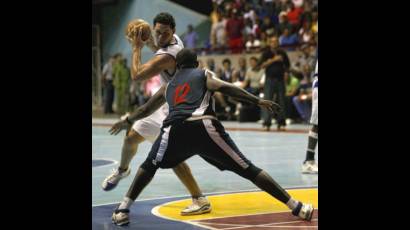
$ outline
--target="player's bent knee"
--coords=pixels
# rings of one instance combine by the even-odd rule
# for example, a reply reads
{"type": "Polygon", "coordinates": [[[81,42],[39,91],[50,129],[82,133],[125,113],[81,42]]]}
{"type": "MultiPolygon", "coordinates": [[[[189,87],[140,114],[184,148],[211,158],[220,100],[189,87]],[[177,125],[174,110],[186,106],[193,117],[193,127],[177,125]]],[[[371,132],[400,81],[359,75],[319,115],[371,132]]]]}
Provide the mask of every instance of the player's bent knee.
{"type": "Polygon", "coordinates": [[[238,175],[240,175],[245,178],[253,182],[255,179],[259,174],[259,173],[263,170],[252,164],[250,164],[250,166],[245,170],[238,175]]]}
{"type": "Polygon", "coordinates": [[[151,159],[146,159],[142,165],[141,164],[141,168],[145,170],[147,173],[151,174],[155,174],[155,173],[158,168],[158,166],[154,165],[151,159]]]}
{"type": "Polygon", "coordinates": [[[127,135],[126,135],[124,139],[125,143],[132,145],[137,144],[139,144],[145,140],[141,135],[136,132],[132,130],[131,129],[127,135]]]}

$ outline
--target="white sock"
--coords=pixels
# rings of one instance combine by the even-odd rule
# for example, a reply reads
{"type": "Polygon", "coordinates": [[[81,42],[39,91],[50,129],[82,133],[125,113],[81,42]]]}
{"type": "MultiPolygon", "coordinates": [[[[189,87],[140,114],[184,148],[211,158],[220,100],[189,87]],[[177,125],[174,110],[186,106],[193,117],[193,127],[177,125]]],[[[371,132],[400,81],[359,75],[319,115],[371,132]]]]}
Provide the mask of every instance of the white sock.
{"type": "Polygon", "coordinates": [[[290,198],[288,202],[285,204],[287,205],[289,209],[294,210],[297,206],[299,202],[300,201],[295,200],[291,198],[290,198]]]}
{"type": "Polygon", "coordinates": [[[129,209],[129,208],[133,203],[134,201],[131,199],[127,197],[124,197],[124,198],[119,207],[119,209],[129,209]]]}

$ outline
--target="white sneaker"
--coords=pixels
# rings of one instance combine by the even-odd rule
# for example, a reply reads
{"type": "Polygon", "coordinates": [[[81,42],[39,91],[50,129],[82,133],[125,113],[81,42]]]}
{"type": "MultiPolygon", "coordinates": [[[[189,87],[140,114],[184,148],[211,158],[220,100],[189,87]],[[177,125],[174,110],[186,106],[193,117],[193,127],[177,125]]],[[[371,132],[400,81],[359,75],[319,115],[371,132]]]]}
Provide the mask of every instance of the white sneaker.
{"type": "Polygon", "coordinates": [[[128,225],[129,223],[129,209],[117,209],[113,212],[112,217],[112,223],[119,226],[128,225]]]}
{"type": "Polygon", "coordinates": [[[307,161],[303,163],[302,168],[302,173],[307,174],[317,174],[318,172],[318,166],[314,160],[310,161],[307,161]]]}
{"type": "Polygon", "coordinates": [[[118,169],[114,169],[112,170],[112,174],[105,178],[103,182],[102,183],[102,189],[105,191],[109,191],[115,188],[118,184],[120,180],[126,177],[130,174],[131,171],[129,167],[127,170],[121,173],[120,173],[118,169]]]}
{"type": "Polygon", "coordinates": [[[297,213],[297,210],[292,211],[292,214],[299,217],[300,218],[304,220],[311,221],[314,211],[313,205],[311,204],[300,204],[302,203],[298,204],[301,205],[300,209],[297,213]]]}
{"type": "Polygon", "coordinates": [[[184,216],[193,215],[197,215],[211,212],[212,209],[211,206],[210,202],[208,201],[206,197],[200,197],[197,199],[192,199],[193,201],[193,203],[189,206],[185,208],[185,209],[181,211],[181,215],[184,216]]]}

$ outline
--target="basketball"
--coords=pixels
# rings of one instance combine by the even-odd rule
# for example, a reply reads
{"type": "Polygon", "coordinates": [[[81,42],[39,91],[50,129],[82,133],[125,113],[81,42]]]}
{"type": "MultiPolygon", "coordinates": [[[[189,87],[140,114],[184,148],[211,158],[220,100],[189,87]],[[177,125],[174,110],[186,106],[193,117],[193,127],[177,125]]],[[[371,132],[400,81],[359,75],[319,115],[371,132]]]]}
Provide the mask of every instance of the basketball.
{"type": "Polygon", "coordinates": [[[132,33],[136,33],[141,26],[142,30],[142,40],[144,41],[148,40],[151,34],[151,29],[149,23],[142,19],[135,19],[131,21],[130,21],[127,26],[125,32],[126,36],[127,36],[131,37],[135,35],[132,33]]]}

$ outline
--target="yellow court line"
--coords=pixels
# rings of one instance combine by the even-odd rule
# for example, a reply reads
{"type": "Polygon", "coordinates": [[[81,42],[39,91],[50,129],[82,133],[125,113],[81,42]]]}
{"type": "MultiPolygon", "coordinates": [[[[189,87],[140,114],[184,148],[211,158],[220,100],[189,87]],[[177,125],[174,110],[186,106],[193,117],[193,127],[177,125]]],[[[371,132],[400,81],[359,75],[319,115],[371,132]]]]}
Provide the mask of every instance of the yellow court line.
{"type": "MultiPolygon", "coordinates": [[[[272,197],[268,193],[261,191],[254,192],[248,192],[207,196],[212,205],[212,209],[211,213],[192,216],[181,216],[180,211],[192,203],[191,199],[178,200],[156,206],[152,211],[153,214],[166,219],[184,221],[197,220],[212,219],[225,217],[249,215],[290,211],[287,206],[272,197]]],[[[316,208],[318,208],[318,188],[312,188],[310,189],[291,189],[286,191],[295,199],[303,202],[310,203],[316,208]]]]}

